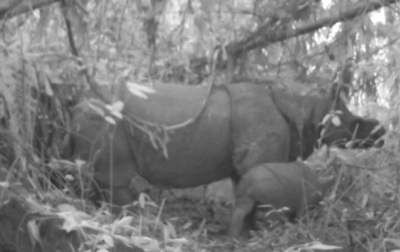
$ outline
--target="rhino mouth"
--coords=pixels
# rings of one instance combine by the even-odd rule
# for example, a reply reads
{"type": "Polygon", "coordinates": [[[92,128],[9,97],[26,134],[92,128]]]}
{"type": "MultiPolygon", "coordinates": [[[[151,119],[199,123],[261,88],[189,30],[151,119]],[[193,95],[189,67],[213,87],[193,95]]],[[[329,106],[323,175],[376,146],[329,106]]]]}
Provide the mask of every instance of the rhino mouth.
{"type": "Polygon", "coordinates": [[[370,138],[366,138],[368,139],[358,140],[356,140],[350,141],[345,144],[343,148],[363,149],[371,148],[373,147],[377,148],[381,148],[384,144],[386,142],[382,139],[375,140],[370,138]]]}
{"type": "Polygon", "coordinates": [[[375,147],[375,148],[379,148],[383,146],[384,142],[383,140],[374,141],[370,139],[366,140],[362,140],[349,142],[349,145],[351,145],[347,148],[354,148],[365,149],[375,147]]]}
{"type": "Polygon", "coordinates": [[[363,149],[372,148],[370,147],[380,148],[385,144],[385,140],[381,138],[385,135],[386,131],[384,127],[377,122],[373,130],[369,134],[365,134],[365,130],[359,131],[357,126],[353,131],[342,130],[344,129],[334,130],[324,134],[321,132],[322,136],[320,136],[321,142],[330,146],[334,146],[339,148],[348,149],[356,149],[358,148],[363,149]]]}
{"type": "MultiPolygon", "coordinates": [[[[329,145],[339,148],[344,149],[366,149],[374,147],[377,148],[381,148],[384,144],[385,142],[386,141],[380,138],[375,140],[375,139],[370,138],[364,139],[357,139],[351,140],[344,138],[341,139],[336,141],[335,141],[329,145]]],[[[321,141],[324,142],[324,141],[325,140],[321,141]]]]}

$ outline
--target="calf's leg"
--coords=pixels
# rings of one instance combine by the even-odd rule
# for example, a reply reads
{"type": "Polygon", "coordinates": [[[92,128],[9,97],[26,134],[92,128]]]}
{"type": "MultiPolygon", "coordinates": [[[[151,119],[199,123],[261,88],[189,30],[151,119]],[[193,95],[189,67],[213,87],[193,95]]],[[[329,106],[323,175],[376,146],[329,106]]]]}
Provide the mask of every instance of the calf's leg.
{"type": "Polygon", "coordinates": [[[248,231],[251,230],[256,230],[258,229],[256,225],[256,219],[257,203],[253,203],[253,207],[251,211],[249,212],[245,218],[244,223],[242,230],[248,231]]]}
{"type": "Polygon", "coordinates": [[[235,206],[233,212],[229,231],[229,235],[232,237],[238,237],[240,234],[243,228],[244,224],[244,222],[249,220],[248,218],[252,219],[254,217],[248,217],[252,212],[254,208],[255,204],[254,200],[253,200],[249,197],[243,196],[245,197],[242,197],[236,198],[235,206]]]}

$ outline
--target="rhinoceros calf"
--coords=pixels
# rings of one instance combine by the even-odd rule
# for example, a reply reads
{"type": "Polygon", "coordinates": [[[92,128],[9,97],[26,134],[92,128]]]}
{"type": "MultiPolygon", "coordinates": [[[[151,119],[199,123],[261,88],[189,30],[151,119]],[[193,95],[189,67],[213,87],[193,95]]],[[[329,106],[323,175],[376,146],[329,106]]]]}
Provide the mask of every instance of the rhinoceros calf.
{"type": "Polygon", "coordinates": [[[277,209],[285,207],[289,209],[287,213],[290,220],[294,220],[298,212],[305,209],[308,206],[318,204],[322,199],[328,188],[332,187],[334,180],[329,178],[325,181],[320,180],[315,172],[311,170],[308,166],[300,162],[293,162],[291,163],[265,163],[257,166],[248,171],[242,178],[237,187],[235,203],[229,234],[234,237],[239,236],[244,224],[248,226],[254,227],[255,208],[260,204],[269,205],[277,209]]]}

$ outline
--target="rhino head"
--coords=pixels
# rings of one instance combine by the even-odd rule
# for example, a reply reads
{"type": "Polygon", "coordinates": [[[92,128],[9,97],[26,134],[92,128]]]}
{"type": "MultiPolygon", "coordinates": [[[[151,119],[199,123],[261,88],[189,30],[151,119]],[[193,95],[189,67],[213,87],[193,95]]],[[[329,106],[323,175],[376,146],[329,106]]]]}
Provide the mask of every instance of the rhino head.
{"type": "Polygon", "coordinates": [[[326,144],[330,146],[336,146],[340,148],[359,148],[382,147],[385,141],[381,138],[386,132],[383,126],[377,120],[373,119],[363,118],[355,115],[350,112],[345,103],[346,97],[345,92],[341,86],[334,85],[331,91],[331,98],[333,102],[331,111],[327,114],[319,125],[320,137],[320,144],[326,144]]]}
{"type": "Polygon", "coordinates": [[[335,176],[331,176],[327,178],[318,178],[315,185],[314,186],[309,194],[310,195],[306,195],[307,205],[312,207],[318,205],[323,199],[326,195],[328,191],[332,188],[336,181],[335,176]]]}
{"type": "Polygon", "coordinates": [[[315,146],[321,146],[325,144],[328,146],[337,146],[341,148],[358,148],[381,147],[384,142],[381,138],[386,132],[386,131],[377,120],[365,118],[357,116],[350,112],[343,98],[343,88],[334,84],[330,92],[319,93],[316,95],[300,95],[282,91],[272,91],[273,99],[278,109],[284,117],[290,127],[290,139],[291,141],[288,161],[295,161],[298,156],[304,160],[308,158],[313,151],[315,146]]]}

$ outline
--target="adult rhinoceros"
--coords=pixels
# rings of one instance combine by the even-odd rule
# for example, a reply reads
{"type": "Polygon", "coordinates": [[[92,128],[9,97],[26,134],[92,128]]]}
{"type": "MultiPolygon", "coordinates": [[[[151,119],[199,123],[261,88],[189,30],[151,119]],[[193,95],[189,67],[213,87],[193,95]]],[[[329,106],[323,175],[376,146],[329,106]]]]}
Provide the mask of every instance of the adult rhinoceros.
{"type": "Polygon", "coordinates": [[[296,160],[296,156],[309,157],[319,137],[324,144],[332,145],[337,142],[341,144],[354,140],[353,148],[370,148],[385,132],[377,120],[361,118],[352,114],[342,100],[338,98],[337,92],[332,92],[322,97],[291,94],[265,86],[246,83],[240,83],[224,86],[215,86],[210,90],[204,86],[195,87],[172,85],[155,85],[155,93],[148,94],[148,99],[143,99],[124,91],[121,98],[125,105],[123,111],[125,119],[112,126],[100,117],[93,118],[93,113],[87,113],[89,105],[80,105],[74,110],[73,127],[75,131],[71,138],[71,149],[74,155],[87,160],[94,158],[94,178],[105,188],[111,189],[111,201],[117,205],[129,204],[134,198],[128,187],[132,178],[138,174],[154,185],[166,188],[182,188],[198,186],[229,177],[236,181],[248,170],[255,165],[267,162],[284,162],[296,160]],[[135,126],[142,122],[160,129],[160,136],[168,140],[166,146],[167,154],[153,146],[156,141],[145,131],[135,126]],[[338,111],[331,121],[321,126],[321,122],[332,111],[338,111]]]}

